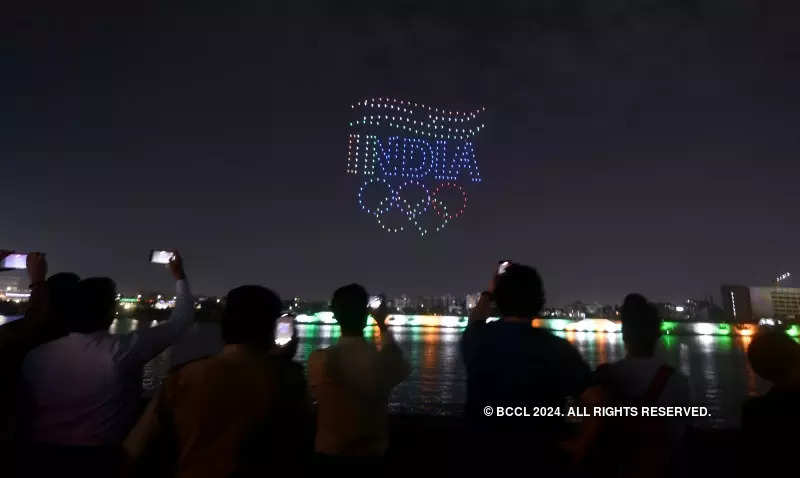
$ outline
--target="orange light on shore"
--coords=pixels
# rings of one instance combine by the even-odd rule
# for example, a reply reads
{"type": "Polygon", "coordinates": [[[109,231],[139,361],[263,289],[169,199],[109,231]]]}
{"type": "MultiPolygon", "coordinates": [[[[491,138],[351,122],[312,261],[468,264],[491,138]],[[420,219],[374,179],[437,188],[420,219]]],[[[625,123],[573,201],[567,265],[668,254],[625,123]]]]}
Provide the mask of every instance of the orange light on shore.
{"type": "Polygon", "coordinates": [[[617,333],[621,331],[621,323],[615,321],[611,321],[607,319],[584,319],[577,322],[573,322],[566,325],[565,329],[569,331],[586,332],[617,333]]]}
{"type": "Polygon", "coordinates": [[[756,327],[752,324],[740,324],[735,326],[734,330],[735,330],[736,335],[749,337],[756,333],[756,327]]]}

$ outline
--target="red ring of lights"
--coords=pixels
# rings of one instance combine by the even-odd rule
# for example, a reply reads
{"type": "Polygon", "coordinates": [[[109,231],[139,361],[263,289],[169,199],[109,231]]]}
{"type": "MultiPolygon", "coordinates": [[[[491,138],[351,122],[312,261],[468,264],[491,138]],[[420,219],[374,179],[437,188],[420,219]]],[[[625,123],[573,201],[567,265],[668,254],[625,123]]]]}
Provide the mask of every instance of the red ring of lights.
{"type": "Polygon", "coordinates": [[[430,203],[434,212],[439,216],[447,220],[454,220],[464,213],[467,203],[467,195],[463,187],[458,184],[450,182],[444,182],[437,185],[435,189],[431,193],[430,198],[430,203]],[[447,189],[456,189],[461,192],[463,199],[463,203],[460,209],[455,214],[451,214],[447,212],[446,208],[440,208],[438,196],[439,192],[447,189]],[[442,209],[446,209],[443,212],[442,209]]]}

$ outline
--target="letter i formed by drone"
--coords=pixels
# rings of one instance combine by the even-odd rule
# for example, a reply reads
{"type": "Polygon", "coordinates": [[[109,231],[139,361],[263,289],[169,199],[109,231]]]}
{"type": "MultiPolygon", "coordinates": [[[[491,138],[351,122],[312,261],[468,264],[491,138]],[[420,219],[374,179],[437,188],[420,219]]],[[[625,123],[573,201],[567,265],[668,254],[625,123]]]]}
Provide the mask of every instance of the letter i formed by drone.
{"type": "Polygon", "coordinates": [[[372,98],[363,100],[351,106],[353,117],[349,124],[350,129],[347,148],[347,173],[364,177],[357,194],[357,201],[362,210],[374,217],[383,230],[391,232],[416,231],[422,238],[432,232],[439,232],[465,212],[468,203],[467,186],[481,182],[476,156],[475,138],[484,127],[479,118],[485,108],[472,111],[460,112],[393,98],[372,98]]]}

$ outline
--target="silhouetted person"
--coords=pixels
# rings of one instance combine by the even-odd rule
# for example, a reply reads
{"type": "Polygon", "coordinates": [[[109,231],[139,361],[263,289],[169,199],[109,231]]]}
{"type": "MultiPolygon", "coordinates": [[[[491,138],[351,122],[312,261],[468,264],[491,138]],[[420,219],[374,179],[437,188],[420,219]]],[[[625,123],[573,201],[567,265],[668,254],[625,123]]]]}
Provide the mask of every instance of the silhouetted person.
{"type": "Polygon", "coordinates": [[[564,419],[557,417],[498,417],[496,407],[558,407],[566,405],[568,396],[577,398],[589,383],[591,371],[576,349],[565,340],[544,329],[532,327],[532,320],[541,311],[545,300],[542,280],[536,270],[525,265],[511,264],[501,274],[493,276],[489,290],[482,293],[477,305],[470,314],[469,323],[462,337],[461,348],[467,372],[467,393],[466,414],[473,432],[469,456],[483,467],[484,471],[523,466],[539,471],[558,466],[556,441],[565,431],[564,419]],[[498,322],[486,323],[492,309],[494,301],[501,317],[498,322]]]}
{"type": "MultiPolygon", "coordinates": [[[[29,253],[26,264],[30,285],[31,294],[25,316],[7,324],[0,326],[0,391],[0,455],[0,460],[6,473],[13,473],[12,457],[14,456],[14,449],[11,443],[19,418],[15,408],[16,391],[21,365],[26,354],[39,345],[63,334],[64,317],[68,310],[68,299],[79,279],[74,274],[64,273],[55,274],[45,281],[47,266],[45,255],[40,253],[29,253]]],[[[0,261],[8,255],[8,251],[0,251],[0,261]]]]}
{"type": "Polygon", "coordinates": [[[772,384],[770,390],[762,396],[749,399],[744,403],[742,411],[742,426],[747,454],[745,466],[753,473],[778,472],[784,467],[793,467],[796,462],[796,437],[800,427],[800,417],[797,412],[800,401],[800,345],[782,331],[775,331],[757,334],[749,346],[747,353],[751,367],[758,375],[772,384]]]}
{"type": "Polygon", "coordinates": [[[24,357],[29,351],[43,343],[56,339],[66,334],[66,323],[69,317],[74,315],[76,306],[75,295],[80,278],[75,273],[63,272],[53,274],[45,280],[33,278],[46,273],[47,265],[43,255],[29,254],[29,261],[41,261],[28,271],[31,278],[31,294],[25,315],[20,319],[11,322],[0,327],[0,366],[3,376],[9,371],[16,375],[24,357]]]}
{"type": "MultiPolygon", "coordinates": [[[[54,275],[49,281],[45,281],[47,270],[47,263],[43,254],[33,253],[28,255],[27,266],[31,292],[27,309],[23,317],[0,327],[0,373],[4,392],[0,398],[3,403],[2,412],[8,411],[14,404],[7,401],[14,396],[11,392],[15,387],[20,366],[25,356],[28,352],[42,343],[55,338],[62,330],[61,319],[53,300],[54,292],[61,289],[63,274],[54,275]],[[50,286],[55,283],[55,287],[50,286]]],[[[9,253],[0,250],[0,261],[9,253]]]]}
{"type": "MultiPolygon", "coordinates": [[[[16,374],[22,360],[27,352],[44,342],[51,340],[63,332],[61,312],[64,303],[62,290],[75,286],[77,276],[65,273],[55,274],[45,282],[47,263],[43,253],[29,253],[27,260],[27,269],[30,282],[31,295],[24,317],[0,327],[0,368],[4,377],[16,374]]],[[[10,253],[6,251],[0,251],[0,261],[10,253]]]]}
{"type": "Polygon", "coordinates": [[[176,281],[177,297],[175,308],[168,321],[152,328],[147,327],[124,335],[111,335],[109,328],[114,316],[116,289],[114,282],[107,278],[92,278],[81,281],[77,288],[78,303],[76,312],[67,318],[68,335],[39,346],[28,354],[22,366],[19,407],[22,417],[19,424],[19,434],[32,461],[31,466],[64,472],[93,463],[89,471],[81,469],[81,473],[93,472],[107,477],[118,456],[119,446],[139,415],[143,366],[176,340],[194,318],[194,306],[180,256],[168,265],[176,281]]]}
{"type": "Polygon", "coordinates": [[[310,458],[312,439],[311,403],[302,367],[291,360],[297,339],[284,347],[276,347],[274,331],[283,304],[275,293],[261,286],[241,286],[229,292],[221,325],[224,347],[219,354],[189,363],[170,374],[125,443],[125,452],[134,464],[156,448],[174,448],[174,454],[162,468],[175,469],[178,477],[302,476],[303,467],[310,458]]]}
{"type": "MultiPolygon", "coordinates": [[[[585,391],[581,398],[583,406],[692,406],[688,379],[655,355],[656,346],[661,334],[661,322],[656,307],[639,294],[630,294],[625,299],[621,309],[622,334],[627,354],[625,358],[615,363],[600,365],[594,375],[594,385],[585,391]]],[[[591,473],[603,476],[664,476],[680,474],[681,444],[689,420],[685,418],[594,417],[585,419],[581,435],[567,446],[573,452],[576,462],[589,458],[585,464],[591,473]]]]}
{"type": "Polygon", "coordinates": [[[368,313],[368,294],[361,285],[352,284],[335,290],[331,304],[333,314],[341,328],[341,336],[336,345],[312,352],[308,364],[312,393],[318,403],[315,449],[318,463],[341,469],[350,469],[359,475],[371,465],[381,466],[389,444],[387,405],[391,390],[409,375],[409,366],[386,323],[387,313],[385,303],[371,313],[379,328],[382,346],[380,350],[365,340],[363,330],[367,323],[368,313]]]}
{"type": "Polygon", "coordinates": [[[616,397],[624,400],[641,398],[647,393],[650,387],[658,387],[650,393],[657,395],[653,399],[656,405],[673,405],[678,406],[687,405],[691,400],[690,389],[687,378],[655,355],[656,346],[661,335],[661,321],[656,307],[639,294],[629,294],[624,300],[621,309],[622,334],[627,354],[625,358],[617,362],[599,367],[595,375],[595,380],[615,388],[616,397]]]}

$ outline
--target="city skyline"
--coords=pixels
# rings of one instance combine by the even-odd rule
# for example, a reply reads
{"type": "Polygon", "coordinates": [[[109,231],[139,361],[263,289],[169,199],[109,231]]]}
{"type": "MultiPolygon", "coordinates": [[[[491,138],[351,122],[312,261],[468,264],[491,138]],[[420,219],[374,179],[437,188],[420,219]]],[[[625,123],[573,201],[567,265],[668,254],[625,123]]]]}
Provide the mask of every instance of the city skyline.
{"type": "MultiPolygon", "coordinates": [[[[773,285],[740,285],[722,284],[719,296],[714,294],[706,296],[695,295],[682,300],[672,301],[655,296],[647,298],[653,303],[663,308],[666,313],[682,313],[701,304],[709,304],[724,310],[728,317],[734,319],[738,318],[747,322],[752,321],[753,317],[766,317],[773,315],[768,311],[773,308],[772,299],[767,296],[790,294],[789,304],[779,304],[777,314],[784,315],[798,308],[800,288],[794,287],[790,281],[791,274],[787,272],[777,277],[773,285]],[[751,310],[750,299],[751,292],[760,298],[758,305],[751,310]],[[735,299],[734,294],[741,297],[735,299]],[[739,310],[737,315],[737,302],[739,310]]],[[[415,309],[420,313],[426,310],[442,313],[449,308],[463,313],[474,307],[482,291],[456,293],[430,293],[419,295],[411,295],[404,293],[384,295],[394,311],[410,311],[415,309]]],[[[564,303],[546,303],[543,309],[544,316],[553,311],[559,311],[568,316],[570,311],[585,311],[589,314],[595,314],[601,310],[609,309],[618,310],[621,301],[609,303],[576,298],[564,303]]],[[[0,276],[0,298],[9,293],[7,299],[22,299],[27,289],[26,275],[24,271],[7,271],[0,276]]],[[[170,291],[142,288],[133,291],[119,290],[117,296],[126,301],[137,299],[142,302],[168,301],[172,296],[170,291]]],[[[299,307],[314,309],[324,309],[330,298],[311,297],[301,294],[282,296],[283,302],[291,309],[299,307]]],[[[211,299],[223,300],[226,293],[197,293],[195,299],[201,302],[211,299]]]]}

